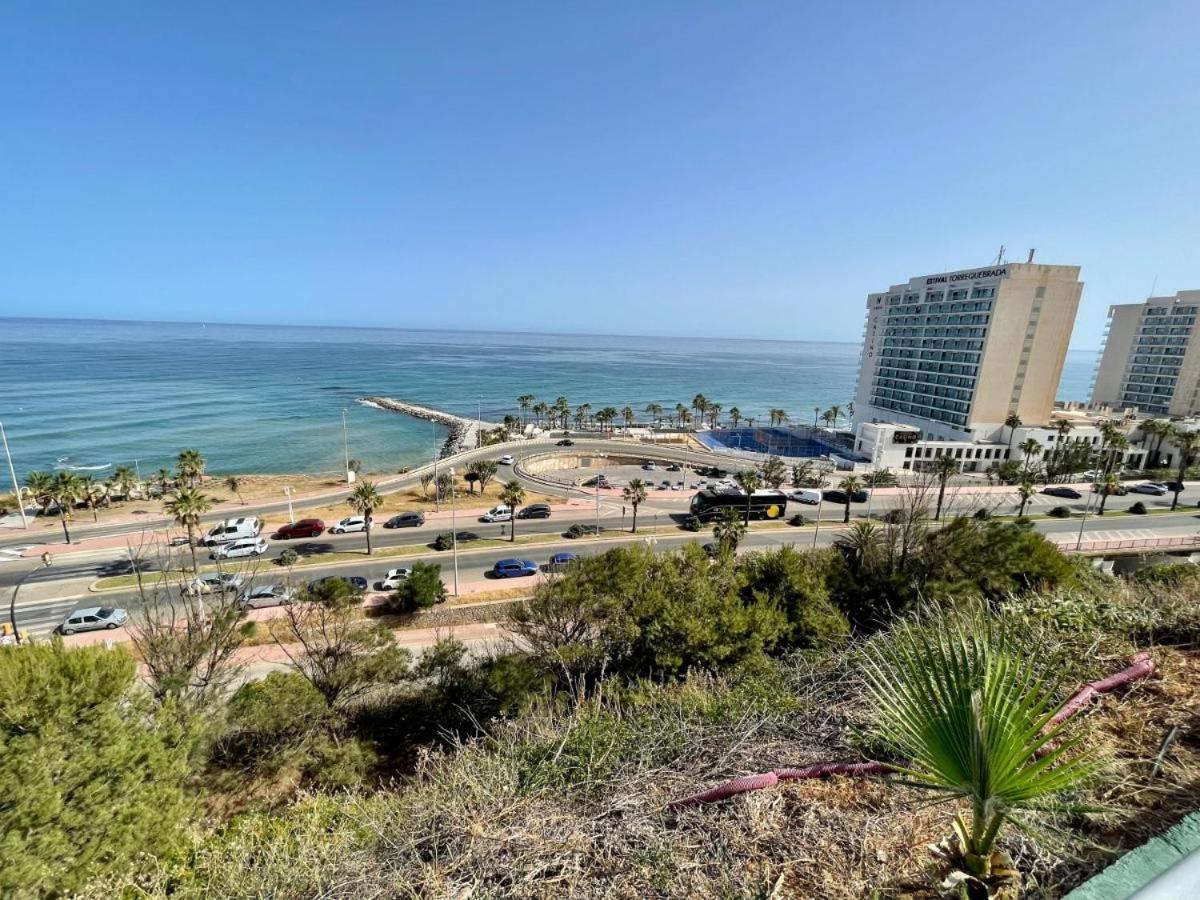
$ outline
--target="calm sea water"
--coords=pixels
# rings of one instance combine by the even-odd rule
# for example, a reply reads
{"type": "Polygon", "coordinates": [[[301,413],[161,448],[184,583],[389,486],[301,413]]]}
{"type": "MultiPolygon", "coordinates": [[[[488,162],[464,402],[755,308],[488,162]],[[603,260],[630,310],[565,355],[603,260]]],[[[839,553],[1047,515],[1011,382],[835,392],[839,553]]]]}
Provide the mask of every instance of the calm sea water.
{"type": "MultiPolygon", "coordinates": [[[[213,472],[333,472],[342,462],[342,410],[346,410],[350,453],[371,470],[391,470],[430,458],[445,436],[440,427],[355,403],[366,394],[391,396],[493,420],[517,411],[514,398],[526,392],[550,403],[561,394],[574,404],[642,408],[652,400],[670,408],[702,392],[711,400],[763,419],[768,408],[781,407],[803,422],[816,406],[847,405],[856,385],[859,345],[844,343],[422,331],[377,329],[0,319],[0,420],[5,424],[18,473],[57,466],[98,467],[138,463],[143,473],[169,465],[180,448],[197,447],[213,472]]],[[[1085,398],[1095,354],[1074,351],[1068,357],[1059,396],[1085,398]]]]}

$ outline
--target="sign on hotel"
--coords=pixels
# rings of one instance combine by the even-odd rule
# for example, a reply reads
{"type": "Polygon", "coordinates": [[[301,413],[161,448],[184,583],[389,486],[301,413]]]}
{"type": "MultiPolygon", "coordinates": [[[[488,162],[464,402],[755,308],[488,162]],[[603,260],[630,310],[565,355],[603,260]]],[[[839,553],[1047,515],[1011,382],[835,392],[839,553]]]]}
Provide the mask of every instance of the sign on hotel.
{"type": "Polygon", "coordinates": [[[976,280],[984,278],[1003,277],[1007,275],[1007,267],[1003,267],[963,272],[948,275],[934,276],[926,278],[926,285],[967,280],[976,280]]]}

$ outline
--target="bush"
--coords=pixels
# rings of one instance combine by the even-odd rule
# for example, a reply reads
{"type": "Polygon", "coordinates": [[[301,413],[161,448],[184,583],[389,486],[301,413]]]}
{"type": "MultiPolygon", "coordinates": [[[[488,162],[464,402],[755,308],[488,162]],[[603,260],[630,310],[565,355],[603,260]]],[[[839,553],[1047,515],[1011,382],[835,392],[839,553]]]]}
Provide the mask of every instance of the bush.
{"type": "Polygon", "coordinates": [[[444,532],[438,534],[433,543],[433,549],[440,551],[448,550],[452,548],[454,541],[454,536],[452,532],[444,532]]]}
{"type": "Polygon", "coordinates": [[[978,520],[986,520],[990,518],[991,514],[990,510],[985,507],[981,507],[974,512],[973,517],[978,520]]]}
{"type": "Polygon", "coordinates": [[[1072,514],[1071,510],[1065,506],[1056,506],[1047,513],[1048,516],[1056,518],[1070,518],[1072,514]]]}
{"type": "Polygon", "coordinates": [[[1128,577],[1130,581],[1140,585],[1152,586],[1175,587],[1192,586],[1200,582],[1200,567],[1186,562],[1180,563],[1166,563],[1147,566],[1137,570],[1128,577]]]}
{"type": "Polygon", "coordinates": [[[802,526],[805,524],[805,520],[802,514],[796,513],[789,518],[788,523],[792,526],[802,526]]]}
{"type": "Polygon", "coordinates": [[[1142,501],[1137,501],[1128,508],[1128,512],[1131,514],[1140,515],[1146,514],[1147,511],[1145,505],[1142,501]]]}
{"type": "Polygon", "coordinates": [[[277,565],[290,568],[296,564],[300,557],[295,549],[289,547],[282,551],[276,561],[277,565]]]}
{"type": "Polygon", "coordinates": [[[441,578],[441,565],[416,561],[412,567],[411,573],[388,598],[388,607],[391,611],[408,613],[430,608],[447,600],[447,592],[441,578]]]}
{"type": "Polygon", "coordinates": [[[685,529],[692,532],[699,532],[703,528],[702,523],[699,517],[693,514],[687,516],[684,525],[685,529]]]}
{"type": "Polygon", "coordinates": [[[269,771],[276,771],[282,764],[287,749],[295,746],[322,726],[330,718],[331,710],[325,699],[308,680],[293,672],[272,672],[266,678],[244,684],[231,697],[228,706],[229,733],[222,739],[218,755],[227,762],[239,761],[269,771]]]}
{"type": "Polygon", "coordinates": [[[788,621],[788,630],[781,638],[781,643],[795,648],[814,648],[840,644],[848,636],[850,628],[848,620],[832,601],[826,583],[826,577],[832,558],[828,552],[802,552],[786,545],[777,549],[752,554],[741,559],[737,568],[745,581],[741,589],[744,604],[759,603],[773,605],[783,611],[788,621]]]}

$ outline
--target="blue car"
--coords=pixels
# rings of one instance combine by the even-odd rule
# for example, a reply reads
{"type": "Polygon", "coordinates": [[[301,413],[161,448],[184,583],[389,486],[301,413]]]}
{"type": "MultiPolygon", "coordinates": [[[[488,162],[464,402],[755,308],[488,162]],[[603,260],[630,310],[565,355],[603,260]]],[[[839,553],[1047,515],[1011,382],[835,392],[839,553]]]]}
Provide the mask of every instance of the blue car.
{"type": "Polygon", "coordinates": [[[536,575],[538,571],[537,565],[532,561],[512,558],[501,560],[495,563],[492,572],[493,576],[499,578],[520,577],[536,575]]]}
{"type": "Polygon", "coordinates": [[[569,552],[561,552],[553,555],[549,561],[547,568],[549,571],[556,572],[564,571],[569,565],[578,559],[577,555],[569,552]]]}

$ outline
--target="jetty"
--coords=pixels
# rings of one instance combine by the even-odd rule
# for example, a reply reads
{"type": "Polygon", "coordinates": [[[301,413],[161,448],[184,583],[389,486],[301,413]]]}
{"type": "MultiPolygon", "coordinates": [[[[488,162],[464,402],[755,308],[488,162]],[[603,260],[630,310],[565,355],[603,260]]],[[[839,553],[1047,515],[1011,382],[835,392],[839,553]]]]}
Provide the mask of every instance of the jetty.
{"type": "Polygon", "coordinates": [[[479,443],[478,429],[487,430],[502,427],[501,423],[486,422],[409,402],[386,397],[371,396],[358,399],[361,405],[402,413],[414,418],[435,422],[451,429],[441,451],[441,456],[446,456],[468,449],[474,449],[479,443]]]}

